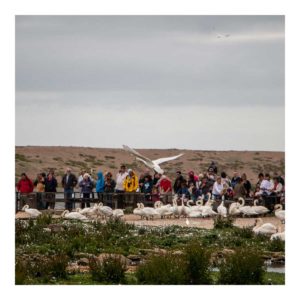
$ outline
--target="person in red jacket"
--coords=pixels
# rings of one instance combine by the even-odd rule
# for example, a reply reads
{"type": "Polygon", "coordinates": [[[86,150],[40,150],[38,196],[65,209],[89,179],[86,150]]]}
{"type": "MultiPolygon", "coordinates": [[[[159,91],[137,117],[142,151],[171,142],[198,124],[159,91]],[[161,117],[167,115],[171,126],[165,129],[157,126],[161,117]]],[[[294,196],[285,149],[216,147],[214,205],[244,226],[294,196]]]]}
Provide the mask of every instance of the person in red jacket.
{"type": "Polygon", "coordinates": [[[17,184],[17,190],[21,193],[29,193],[33,192],[34,187],[33,182],[29,179],[25,173],[22,173],[21,176],[21,178],[17,184]]]}

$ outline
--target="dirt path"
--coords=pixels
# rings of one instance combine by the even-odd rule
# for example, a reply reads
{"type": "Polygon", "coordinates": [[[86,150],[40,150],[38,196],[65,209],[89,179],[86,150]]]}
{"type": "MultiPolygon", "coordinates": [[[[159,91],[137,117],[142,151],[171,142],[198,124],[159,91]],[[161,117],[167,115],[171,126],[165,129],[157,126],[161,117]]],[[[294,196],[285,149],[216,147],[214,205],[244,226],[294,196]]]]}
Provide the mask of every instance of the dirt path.
{"type": "MultiPolygon", "coordinates": [[[[200,218],[187,218],[189,219],[183,218],[178,219],[173,218],[169,219],[163,219],[157,218],[153,220],[143,220],[138,216],[131,214],[126,216],[122,219],[126,222],[140,226],[166,226],[177,225],[185,227],[195,227],[207,229],[213,229],[213,219],[211,218],[204,219],[200,218]]],[[[253,226],[256,218],[235,218],[234,225],[241,227],[253,226]]],[[[279,219],[275,217],[262,217],[263,223],[271,223],[277,227],[280,227],[281,223],[279,219]]],[[[19,211],[14,218],[19,219],[28,219],[29,215],[25,212],[19,211]]],[[[58,219],[61,217],[58,215],[53,215],[53,217],[58,219]]],[[[282,224],[282,231],[286,227],[282,224]]]]}
{"type": "MultiPolygon", "coordinates": [[[[187,227],[195,227],[209,229],[213,229],[213,219],[211,218],[204,219],[196,218],[188,218],[188,221],[186,218],[174,219],[175,218],[169,219],[163,219],[145,220],[141,220],[140,217],[133,215],[125,215],[124,219],[126,222],[141,226],[164,226],[177,225],[187,227]]],[[[235,218],[234,225],[241,227],[253,226],[256,218],[235,218]]],[[[275,217],[263,217],[262,219],[264,223],[271,223],[277,227],[279,227],[281,223],[279,219],[275,217]]],[[[282,229],[284,230],[284,224],[282,229]]]]}

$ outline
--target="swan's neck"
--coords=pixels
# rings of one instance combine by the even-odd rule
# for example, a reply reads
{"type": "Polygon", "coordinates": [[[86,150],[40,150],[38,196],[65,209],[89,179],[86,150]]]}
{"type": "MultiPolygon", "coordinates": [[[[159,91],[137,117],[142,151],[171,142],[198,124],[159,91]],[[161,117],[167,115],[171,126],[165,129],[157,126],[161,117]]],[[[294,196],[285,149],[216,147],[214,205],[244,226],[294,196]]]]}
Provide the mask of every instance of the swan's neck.
{"type": "Polygon", "coordinates": [[[240,196],[239,201],[241,201],[241,206],[244,206],[245,204],[245,200],[241,197],[240,196]]]}

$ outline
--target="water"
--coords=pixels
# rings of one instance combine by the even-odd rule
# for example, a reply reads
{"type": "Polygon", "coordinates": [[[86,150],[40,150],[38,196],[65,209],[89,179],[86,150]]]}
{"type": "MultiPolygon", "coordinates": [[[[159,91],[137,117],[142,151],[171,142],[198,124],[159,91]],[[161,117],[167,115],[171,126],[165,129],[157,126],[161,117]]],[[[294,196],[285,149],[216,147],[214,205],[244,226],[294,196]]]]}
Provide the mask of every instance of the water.
{"type": "MultiPolygon", "coordinates": [[[[276,264],[278,265],[267,266],[267,272],[271,272],[285,274],[285,265],[280,264],[276,264]]],[[[219,270],[219,268],[213,268],[212,271],[218,272],[219,270]]]]}

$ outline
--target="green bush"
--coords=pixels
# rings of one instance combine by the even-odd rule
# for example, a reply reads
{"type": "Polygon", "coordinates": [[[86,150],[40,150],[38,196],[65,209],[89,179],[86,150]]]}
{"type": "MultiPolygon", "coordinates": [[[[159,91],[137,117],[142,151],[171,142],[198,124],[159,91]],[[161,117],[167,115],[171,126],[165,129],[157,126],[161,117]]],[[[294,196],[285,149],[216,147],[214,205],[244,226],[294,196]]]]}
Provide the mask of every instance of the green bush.
{"type": "Polygon", "coordinates": [[[211,284],[210,256],[210,252],[195,242],[191,242],[193,243],[188,244],[185,250],[185,257],[187,264],[187,272],[189,279],[189,284],[211,284]]]}
{"type": "Polygon", "coordinates": [[[234,230],[234,235],[239,236],[237,237],[248,239],[253,238],[254,234],[252,230],[252,228],[246,227],[241,228],[237,227],[235,227],[234,230]]]}
{"type": "Polygon", "coordinates": [[[231,228],[233,227],[233,223],[234,219],[233,220],[232,216],[229,216],[225,218],[220,215],[217,215],[214,219],[214,228],[217,229],[231,228]]]}
{"type": "Polygon", "coordinates": [[[25,284],[27,275],[27,270],[26,263],[23,262],[25,261],[19,260],[16,261],[15,270],[15,283],[16,285],[20,285],[25,284]]]}
{"type": "Polygon", "coordinates": [[[269,242],[267,246],[267,250],[275,252],[284,252],[285,250],[285,242],[281,240],[278,238],[276,238],[269,242]]]}
{"type": "Polygon", "coordinates": [[[92,279],[99,282],[112,284],[125,283],[125,277],[126,265],[121,260],[118,256],[113,256],[109,255],[101,261],[100,261],[96,259],[91,259],[89,264],[92,277],[92,279]]]}
{"type": "Polygon", "coordinates": [[[66,268],[68,264],[68,257],[64,255],[42,256],[40,255],[35,257],[24,259],[18,259],[16,262],[15,272],[16,270],[15,279],[16,284],[26,284],[27,282],[42,283],[49,283],[53,278],[67,278],[66,268]]]}
{"type": "Polygon", "coordinates": [[[52,215],[50,214],[44,213],[46,214],[42,214],[37,217],[36,221],[36,225],[42,226],[46,226],[52,223],[52,215]]]}
{"type": "Polygon", "coordinates": [[[263,284],[264,280],[265,268],[262,260],[258,252],[254,250],[241,249],[236,251],[236,253],[228,256],[225,259],[220,265],[219,279],[218,282],[220,284],[234,284],[238,285],[255,284],[263,284]]]}
{"type": "Polygon", "coordinates": [[[136,276],[140,284],[174,285],[183,284],[188,284],[188,277],[186,271],[186,261],[182,255],[164,254],[166,255],[155,256],[157,255],[152,256],[146,263],[139,266],[136,273],[136,276]]]}

